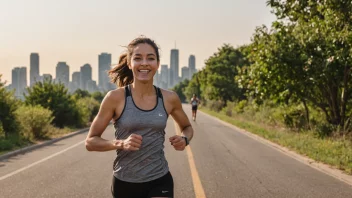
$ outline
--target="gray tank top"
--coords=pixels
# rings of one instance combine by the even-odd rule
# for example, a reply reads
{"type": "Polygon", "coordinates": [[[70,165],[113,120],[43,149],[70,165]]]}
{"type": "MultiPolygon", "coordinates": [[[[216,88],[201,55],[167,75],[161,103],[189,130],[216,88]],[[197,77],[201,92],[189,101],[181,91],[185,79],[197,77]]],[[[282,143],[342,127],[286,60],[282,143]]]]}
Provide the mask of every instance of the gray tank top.
{"type": "Polygon", "coordinates": [[[117,155],[113,165],[113,173],[116,178],[123,181],[137,183],[146,182],[157,179],[168,173],[169,169],[164,153],[165,130],[168,117],[167,111],[165,109],[162,94],[160,89],[154,86],[157,94],[157,99],[156,106],[150,110],[142,110],[136,106],[131,95],[130,85],[125,87],[125,105],[120,117],[114,122],[115,132],[115,139],[126,139],[133,133],[143,136],[142,143],[140,150],[136,151],[131,151],[117,150],[117,155]]]}

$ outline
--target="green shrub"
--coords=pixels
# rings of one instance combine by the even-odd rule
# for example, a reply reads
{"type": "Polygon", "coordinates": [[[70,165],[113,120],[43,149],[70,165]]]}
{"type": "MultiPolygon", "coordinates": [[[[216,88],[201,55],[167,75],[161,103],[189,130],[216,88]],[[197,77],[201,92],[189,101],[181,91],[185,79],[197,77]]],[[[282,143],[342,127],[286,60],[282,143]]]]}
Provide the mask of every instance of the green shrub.
{"type": "Polygon", "coordinates": [[[80,121],[79,121],[81,126],[85,126],[94,119],[99,110],[99,106],[100,106],[99,102],[95,100],[96,99],[89,97],[85,97],[87,98],[81,98],[76,101],[78,102],[76,102],[80,117],[80,121]]]}
{"type": "Polygon", "coordinates": [[[234,106],[233,110],[237,113],[243,113],[246,106],[248,102],[247,100],[243,100],[239,102],[239,104],[238,102],[236,106],[234,106]]]}
{"type": "Polygon", "coordinates": [[[207,104],[206,102],[207,107],[216,112],[220,112],[223,108],[225,104],[223,101],[207,101],[207,104]]]}
{"type": "Polygon", "coordinates": [[[14,146],[14,145],[11,140],[7,139],[5,139],[1,138],[0,141],[0,151],[9,150],[11,150],[14,146]]]}
{"type": "Polygon", "coordinates": [[[224,113],[226,115],[231,117],[232,116],[234,112],[233,111],[236,104],[235,102],[227,102],[227,105],[221,110],[223,114],[224,113]]]}
{"type": "Polygon", "coordinates": [[[49,79],[42,82],[37,82],[33,87],[27,88],[28,93],[25,96],[25,103],[28,105],[39,105],[43,107],[52,111],[54,117],[53,124],[57,127],[62,128],[66,126],[77,126],[77,119],[79,119],[79,114],[76,105],[75,101],[71,95],[68,92],[67,88],[63,84],[59,83],[55,83],[49,79]]]}
{"type": "Polygon", "coordinates": [[[336,128],[335,126],[327,123],[319,123],[319,124],[315,126],[314,135],[319,138],[322,138],[330,136],[334,131],[336,128]]]}
{"type": "Polygon", "coordinates": [[[0,138],[5,138],[5,132],[2,126],[2,122],[0,122],[0,138]]]}
{"type": "Polygon", "coordinates": [[[42,107],[38,105],[36,106],[22,106],[17,109],[15,113],[16,113],[16,118],[20,124],[21,128],[21,132],[24,137],[30,139],[36,139],[45,138],[49,130],[50,123],[51,123],[54,118],[51,111],[42,107]]]}
{"type": "Polygon", "coordinates": [[[1,80],[1,73],[0,75],[0,123],[1,127],[0,132],[0,136],[3,135],[6,137],[17,134],[18,132],[18,124],[15,119],[15,115],[14,113],[17,108],[19,104],[19,100],[16,99],[13,91],[9,91],[5,89],[4,85],[5,85],[1,80]]]}

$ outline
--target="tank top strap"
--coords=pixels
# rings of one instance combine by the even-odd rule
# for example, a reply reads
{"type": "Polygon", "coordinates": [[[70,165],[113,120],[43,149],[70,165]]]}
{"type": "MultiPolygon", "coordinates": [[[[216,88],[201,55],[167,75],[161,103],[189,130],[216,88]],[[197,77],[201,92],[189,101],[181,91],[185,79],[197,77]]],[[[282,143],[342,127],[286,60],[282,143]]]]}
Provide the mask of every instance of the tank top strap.
{"type": "Polygon", "coordinates": [[[131,96],[129,88],[129,85],[125,86],[125,97],[128,98],[126,97],[131,96]]]}
{"type": "Polygon", "coordinates": [[[156,87],[157,92],[157,96],[162,99],[163,99],[163,97],[161,91],[159,87],[156,87]]]}

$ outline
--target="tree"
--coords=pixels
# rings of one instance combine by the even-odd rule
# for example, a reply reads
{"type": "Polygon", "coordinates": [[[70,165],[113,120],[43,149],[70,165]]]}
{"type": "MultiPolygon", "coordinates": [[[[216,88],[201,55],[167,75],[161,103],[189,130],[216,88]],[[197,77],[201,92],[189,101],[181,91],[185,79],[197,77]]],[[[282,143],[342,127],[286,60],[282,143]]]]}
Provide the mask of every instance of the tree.
{"type": "Polygon", "coordinates": [[[25,95],[25,103],[28,105],[39,105],[43,107],[52,111],[54,117],[53,124],[56,126],[61,128],[65,126],[76,126],[78,125],[77,121],[79,120],[79,112],[77,106],[75,102],[63,84],[59,83],[60,84],[54,83],[49,79],[48,79],[43,82],[37,82],[33,87],[27,88],[28,94],[25,95]]]}
{"type": "Polygon", "coordinates": [[[92,95],[86,90],[78,89],[73,93],[73,97],[77,100],[81,98],[89,97],[92,95]]]}
{"type": "Polygon", "coordinates": [[[0,73],[0,125],[0,131],[4,130],[3,131],[5,134],[5,138],[8,138],[10,134],[17,134],[18,130],[18,124],[15,118],[15,111],[17,108],[19,103],[18,102],[13,93],[5,89],[5,82],[2,82],[1,79],[2,75],[0,73]]]}
{"type": "Polygon", "coordinates": [[[185,92],[185,88],[188,86],[189,82],[189,80],[187,79],[179,83],[173,88],[171,89],[177,93],[181,101],[182,102],[186,102],[186,97],[184,93],[185,92]]]}
{"type": "Polygon", "coordinates": [[[202,98],[201,87],[201,85],[199,81],[199,77],[202,72],[202,70],[194,74],[192,78],[189,82],[187,86],[184,91],[184,95],[185,95],[187,101],[190,100],[194,93],[195,94],[196,94],[198,98],[202,98]]]}
{"type": "Polygon", "coordinates": [[[100,101],[101,103],[104,98],[104,94],[100,92],[95,92],[91,94],[91,98],[92,97],[100,103],[100,101]]]}
{"type": "Polygon", "coordinates": [[[273,23],[271,31],[265,27],[257,28],[256,32],[253,37],[253,43],[251,57],[254,63],[251,69],[247,83],[251,82],[253,86],[252,95],[259,97],[273,98],[279,101],[287,101],[291,99],[297,100],[303,102],[306,106],[307,101],[315,107],[319,108],[325,113],[327,121],[332,124],[343,126],[347,117],[351,115],[346,115],[346,108],[351,105],[351,91],[352,86],[351,77],[351,65],[352,61],[350,55],[352,51],[352,22],[349,17],[352,15],[352,2],[331,0],[322,1],[312,0],[271,0],[267,3],[273,8],[273,12],[277,15],[278,20],[273,23]]]}
{"type": "Polygon", "coordinates": [[[241,100],[244,96],[243,90],[239,88],[237,82],[235,81],[235,77],[238,73],[237,67],[241,67],[247,63],[244,56],[240,50],[234,48],[228,44],[225,44],[212,56],[206,61],[206,65],[204,70],[200,76],[200,80],[202,85],[201,90],[206,99],[213,100],[220,100],[226,103],[228,101],[241,100]]]}

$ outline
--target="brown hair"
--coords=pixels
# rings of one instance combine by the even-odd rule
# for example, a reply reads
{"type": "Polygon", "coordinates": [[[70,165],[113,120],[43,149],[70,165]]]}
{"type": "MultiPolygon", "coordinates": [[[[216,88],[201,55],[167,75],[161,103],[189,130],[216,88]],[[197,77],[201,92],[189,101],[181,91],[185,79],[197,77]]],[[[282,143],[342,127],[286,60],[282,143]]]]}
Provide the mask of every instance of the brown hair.
{"type": "Polygon", "coordinates": [[[116,84],[120,87],[126,86],[127,85],[133,83],[133,74],[131,69],[129,69],[129,65],[131,64],[131,58],[134,48],[139,44],[148,44],[152,47],[154,48],[157,57],[157,61],[160,62],[159,48],[155,42],[149,38],[142,36],[141,36],[131,41],[127,47],[127,51],[124,53],[120,55],[118,64],[115,67],[108,71],[109,77],[111,78],[111,82],[115,83],[116,84]]]}

